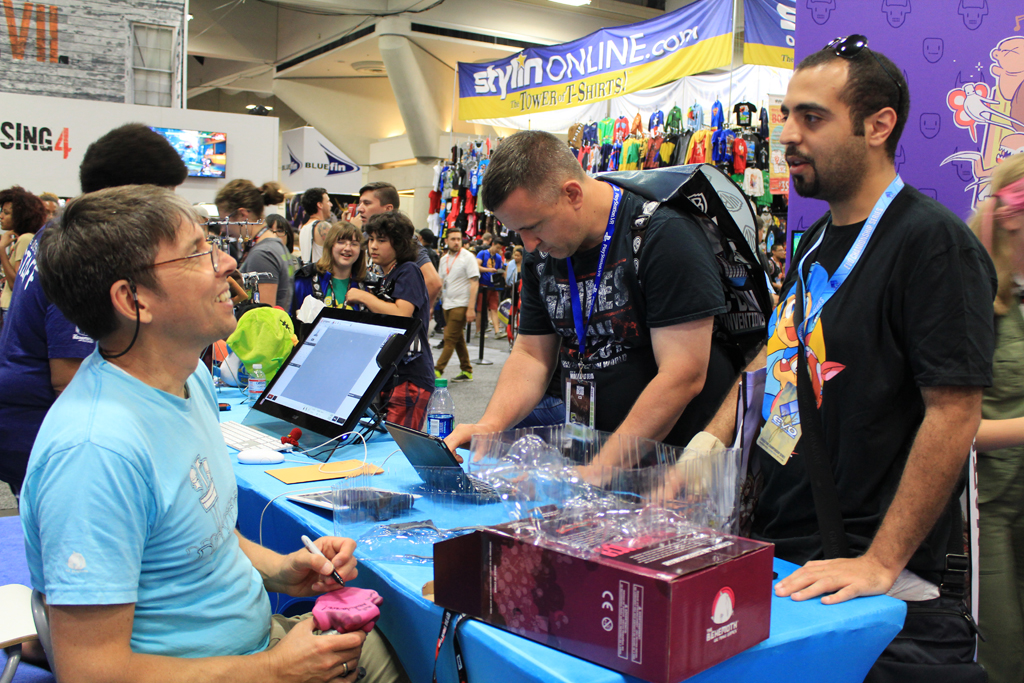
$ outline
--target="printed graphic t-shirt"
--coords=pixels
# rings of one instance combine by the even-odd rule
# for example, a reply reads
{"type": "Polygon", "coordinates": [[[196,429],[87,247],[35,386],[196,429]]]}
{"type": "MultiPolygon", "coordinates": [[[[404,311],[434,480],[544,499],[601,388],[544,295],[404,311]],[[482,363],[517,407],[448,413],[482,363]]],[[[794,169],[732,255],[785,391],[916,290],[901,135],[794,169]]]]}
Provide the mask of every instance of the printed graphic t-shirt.
{"type": "MultiPolygon", "coordinates": [[[[638,397],[657,373],[649,329],[699,320],[726,312],[725,301],[716,259],[698,223],[666,206],[661,208],[651,217],[639,266],[641,287],[633,269],[630,224],[641,211],[643,198],[624,190],[600,286],[595,290],[595,275],[601,245],[572,256],[574,268],[578,280],[584,316],[592,297],[597,297],[587,329],[587,371],[596,381],[596,428],[612,432],[621,424],[638,397]]],[[[562,338],[560,358],[564,375],[579,368],[579,346],[574,325],[566,261],[532,252],[525,257],[522,273],[522,299],[521,334],[559,334],[562,338]]],[[[729,388],[733,374],[729,360],[713,343],[704,389],[692,400],[664,442],[683,446],[705,426],[729,388]]]]}
{"type": "Polygon", "coordinates": [[[751,103],[747,102],[740,102],[733,107],[733,110],[735,117],[736,124],[744,127],[751,126],[753,119],[753,115],[757,112],[757,107],[751,103]]]}
{"type": "Polygon", "coordinates": [[[234,473],[218,423],[217,401],[209,371],[200,362],[187,380],[188,399],[155,389],[101,358],[98,351],[89,356],[48,413],[32,451],[21,502],[26,551],[33,587],[45,593],[49,604],[70,605],[135,604],[131,649],[139,653],[194,657],[249,654],[266,648],[269,636],[270,603],[260,575],[241,549],[235,531],[238,495],[234,473]]]}
{"type": "MultiPolygon", "coordinates": [[[[957,216],[908,185],[897,195],[882,218],[860,260],[843,285],[828,302],[807,338],[807,364],[819,405],[826,450],[832,462],[851,553],[856,556],[867,550],[894,496],[925,409],[920,389],[944,386],[990,386],[994,340],[992,304],[996,286],[995,270],[982,246],[957,216]]],[[[801,564],[822,557],[821,542],[809,480],[799,445],[785,467],[758,448],[765,484],[754,518],[754,536],[775,542],[777,557],[801,564]]],[[[793,326],[796,268],[788,269],[780,304],[769,324],[766,395],[777,398],[785,384],[796,384],[797,344],[793,326]]],[[[822,247],[805,262],[809,292],[820,291],[813,282],[835,272],[864,224],[828,227],[822,247]]],[[[943,566],[953,519],[948,507],[906,567],[933,582],[943,566]]],[[[826,222],[823,217],[804,236],[794,263],[815,244],[826,222]]],[[[817,417],[801,415],[801,422],[817,417]]]]}

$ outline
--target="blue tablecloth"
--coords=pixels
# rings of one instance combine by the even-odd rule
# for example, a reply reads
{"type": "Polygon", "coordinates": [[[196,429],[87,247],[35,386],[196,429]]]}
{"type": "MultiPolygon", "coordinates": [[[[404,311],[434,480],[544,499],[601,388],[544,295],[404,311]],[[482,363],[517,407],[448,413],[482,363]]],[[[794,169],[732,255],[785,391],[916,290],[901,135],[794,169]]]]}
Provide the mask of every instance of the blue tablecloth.
{"type": "MultiPolygon", "coordinates": [[[[826,607],[817,600],[802,602],[773,597],[770,639],[688,680],[697,682],[760,681],[859,683],[882,650],[902,627],[906,609],[903,602],[880,595],[826,607]]],[[[556,682],[620,683],[631,678],[472,619],[459,627],[458,631],[471,683],[556,682]]],[[[422,587],[433,578],[432,565],[410,565],[361,559],[356,585],[377,590],[385,600],[379,626],[395,646],[414,683],[430,682],[442,610],[422,596],[422,587]]],[[[300,534],[328,535],[335,532],[331,512],[320,511],[289,501],[283,494],[306,489],[330,489],[331,481],[287,486],[265,472],[269,469],[297,466],[294,462],[271,466],[242,465],[234,464],[239,490],[239,528],[244,535],[282,553],[301,547],[300,534]]],[[[432,520],[441,528],[478,524],[492,524],[507,520],[500,505],[478,506],[455,505],[425,497],[418,500],[413,511],[392,521],[432,520]]],[[[415,492],[420,480],[388,435],[378,435],[369,442],[367,461],[384,467],[386,473],[372,478],[373,485],[387,490],[415,492]]],[[[444,652],[438,666],[439,681],[455,680],[450,651],[444,652]]],[[[331,461],[364,457],[361,444],[341,448],[331,461]]],[[[343,535],[357,539],[375,526],[373,522],[347,525],[343,535]]],[[[796,569],[795,565],[775,559],[775,570],[781,579],[796,569]]],[[[243,414],[237,409],[221,415],[223,420],[241,420],[243,414]]]]}

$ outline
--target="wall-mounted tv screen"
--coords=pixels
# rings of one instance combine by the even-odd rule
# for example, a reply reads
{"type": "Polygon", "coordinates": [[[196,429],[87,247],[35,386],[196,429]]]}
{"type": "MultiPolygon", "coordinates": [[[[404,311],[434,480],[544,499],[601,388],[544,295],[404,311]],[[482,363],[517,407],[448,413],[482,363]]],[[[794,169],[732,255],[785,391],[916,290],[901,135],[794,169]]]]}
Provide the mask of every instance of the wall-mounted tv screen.
{"type": "Polygon", "coordinates": [[[189,176],[200,177],[224,178],[226,170],[226,133],[169,128],[150,127],[155,131],[167,139],[181,157],[187,167],[189,176]]]}

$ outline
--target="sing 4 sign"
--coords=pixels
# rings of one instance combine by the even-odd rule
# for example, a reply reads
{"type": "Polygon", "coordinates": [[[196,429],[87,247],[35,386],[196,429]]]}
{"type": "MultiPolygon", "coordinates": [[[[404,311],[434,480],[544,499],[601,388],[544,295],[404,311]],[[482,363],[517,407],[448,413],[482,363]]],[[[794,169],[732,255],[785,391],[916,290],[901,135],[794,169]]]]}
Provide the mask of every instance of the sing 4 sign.
{"type": "Polygon", "coordinates": [[[0,125],[0,149],[9,150],[37,151],[46,152],[55,151],[63,153],[63,158],[67,159],[71,151],[69,130],[67,127],[63,128],[54,140],[54,133],[49,127],[41,126],[30,126],[19,122],[3,121],[0,125]]]}

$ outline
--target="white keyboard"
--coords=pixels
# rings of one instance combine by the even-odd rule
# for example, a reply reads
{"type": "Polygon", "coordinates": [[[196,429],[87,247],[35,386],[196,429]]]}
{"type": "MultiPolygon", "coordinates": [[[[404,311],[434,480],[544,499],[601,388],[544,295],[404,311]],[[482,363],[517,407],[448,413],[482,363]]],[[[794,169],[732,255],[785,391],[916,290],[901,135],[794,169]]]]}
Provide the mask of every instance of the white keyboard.
{"type": "Polygon", "coordinates": [[[237,422],[230,421],[220,423],[222,434],[227,445],[239,451],[250,448],[263,447],[276,451],[283,451],[291,448],[290,444],[283,444],[279,438],[268,435],[260,431],[237,422]]]}

